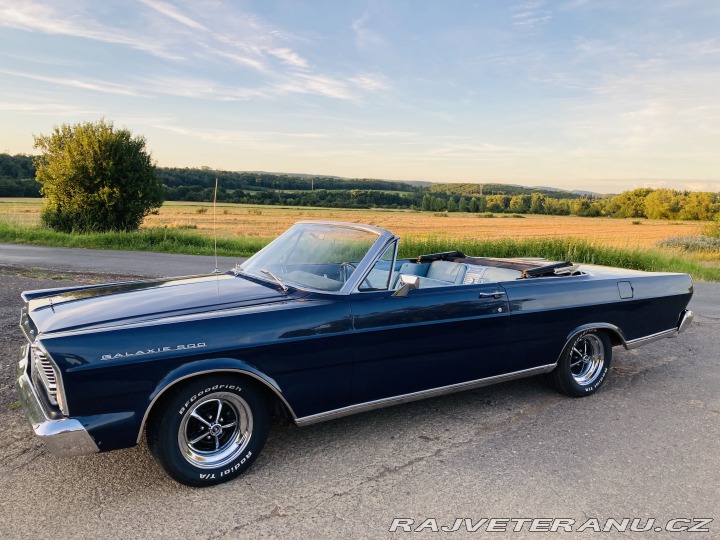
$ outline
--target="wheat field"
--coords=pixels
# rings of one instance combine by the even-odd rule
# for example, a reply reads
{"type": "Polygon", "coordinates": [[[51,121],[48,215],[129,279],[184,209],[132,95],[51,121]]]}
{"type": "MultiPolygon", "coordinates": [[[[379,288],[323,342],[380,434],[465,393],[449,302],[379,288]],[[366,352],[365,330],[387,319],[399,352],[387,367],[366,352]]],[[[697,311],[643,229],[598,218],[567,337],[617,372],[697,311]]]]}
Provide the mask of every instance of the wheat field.
{"type": "MultiPolygon", "coordinates": [[[[598,245],[625,248],[642,248],[653,247],[660,241],[675,236],[691,236],[700,234],[704,223],[695,221],[679,221],[527,215],[522,218],[497,213],[493,219],[478,214],[456,213],[436,213],[401,210],[369,210],[218,204],[216,214],[218,237],[232,238],[239,237],[274,238],[298,220],[316,219],[365,223],[385,228],[400,236],[411,237],[424,237],[431,236],[490,240],[514,238],[581,238],[598,245]]],[[[166,202],[156,215],[148,215],[142,227],[165,227],[196,232],[206,236],[213,236],[213,204],[186,202],[166,202]]],[[[41,199],[26,199],[0,198],[0,222],[34,226],[39,223],[41,199]]]]}

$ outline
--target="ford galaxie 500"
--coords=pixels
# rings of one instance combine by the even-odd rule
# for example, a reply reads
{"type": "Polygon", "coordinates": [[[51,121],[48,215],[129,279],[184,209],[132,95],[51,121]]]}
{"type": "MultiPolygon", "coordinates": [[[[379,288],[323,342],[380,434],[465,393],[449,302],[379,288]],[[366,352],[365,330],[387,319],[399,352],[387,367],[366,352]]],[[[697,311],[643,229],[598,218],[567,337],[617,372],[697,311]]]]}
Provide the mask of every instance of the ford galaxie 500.
{"type": "Polygon", "coordinates": [[[536,259],[506,259],[471,257],[457,251],[397,258],[398,238],[382,228],[348,223],[308,221],[298,223],[244,263],[229,273],[24,292],[21,327],[28,341],[18,362],[17,381],[21,402],[36,434],[58,455],[77,455],[133,446],[146,434],[149,447],[170,476],[187,485],[206,486],[229,480],[249,468],[265,444],[271,414],[284,415],[301,426],[380,407],[542,373],[561,391],[573,397],[591,396],[603,384],[610,369],[613,345],[629,348],[683,332],[694,316],[686,308],[694,288],[686,274],[652,273],[536,259]]]}

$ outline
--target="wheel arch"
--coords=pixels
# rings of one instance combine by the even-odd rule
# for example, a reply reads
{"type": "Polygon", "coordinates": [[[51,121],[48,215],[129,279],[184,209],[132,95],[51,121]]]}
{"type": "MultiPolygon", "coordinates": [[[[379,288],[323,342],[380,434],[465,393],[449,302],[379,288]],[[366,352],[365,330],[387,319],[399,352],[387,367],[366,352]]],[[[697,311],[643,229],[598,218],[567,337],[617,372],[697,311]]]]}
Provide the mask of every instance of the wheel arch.
{"type": "Polygon", "coordinates": [[[276,398],[287,411],[294,421],[297,417],[291,406],[286,400],[278,383],[272,378],[247,363],[229,358],[215,358],[217,359],[206,360],[185,364],[167,374],[157,385],[149,397],[138,431],[136,443],[139,443],[145,430],[149,418],[158,403],[165,397],[170,396],[172,389],[177,389],[179,384],[207,375],[230,373],[256,380],[270,396],[276,398]]]}
{"type": "Polygon", "coordinates": [[[592,330],[604,330],[608,334],[610,341],[613,346],[617,346],[621,345],[626,349],[628,348],[626,339],[622,330],[617,326],[610,323],[598,322],[596,323],[590,323],[579,326],[572,330],[567,336],[558,360],[569,343],[583,333],[592,330]]]}

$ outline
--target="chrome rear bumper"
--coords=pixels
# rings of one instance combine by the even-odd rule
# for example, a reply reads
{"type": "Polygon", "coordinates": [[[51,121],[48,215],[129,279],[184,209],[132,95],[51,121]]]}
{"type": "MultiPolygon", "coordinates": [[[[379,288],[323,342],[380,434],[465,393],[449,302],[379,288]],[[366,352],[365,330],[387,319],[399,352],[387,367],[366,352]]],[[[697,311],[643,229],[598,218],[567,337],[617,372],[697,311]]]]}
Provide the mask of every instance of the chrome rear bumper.
{"type": "Polygon", "coordinates": [[[27,346],[23,350],[23,355],[17,367],[17,379],[16,384],[21,405],[36,436],[40,437],[46,446],[53,454],[64,457],[88,454],[99,452],[99,449],[90,435],[79,421],[71,418],[52,419],[46,411],[29,377],[27,346]]]}
{"type": "Polygon", "coordinates": [[[684,332],[691,324],[694,318],[694,313],[690,310],[684,310],[679,320],[677,331],[678,334],[684,332]]]}

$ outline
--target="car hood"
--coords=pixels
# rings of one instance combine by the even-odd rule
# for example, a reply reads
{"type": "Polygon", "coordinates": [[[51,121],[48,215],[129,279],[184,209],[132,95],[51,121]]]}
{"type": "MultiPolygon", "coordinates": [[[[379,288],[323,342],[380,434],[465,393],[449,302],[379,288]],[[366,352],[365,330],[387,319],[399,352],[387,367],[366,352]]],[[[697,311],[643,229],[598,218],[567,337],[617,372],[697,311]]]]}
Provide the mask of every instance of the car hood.
{"type": "Polygon", "coordinates": [[[191,314],[288,300],[288,296],[280,292],[270,284],[263,284],[229,274],[213,274],[209,275],[110,284],[95,286],[23,292],[26,304],[21,325],[31,340],[41,334],[97,328],[161,319],[167,317],[191,314]]]}

